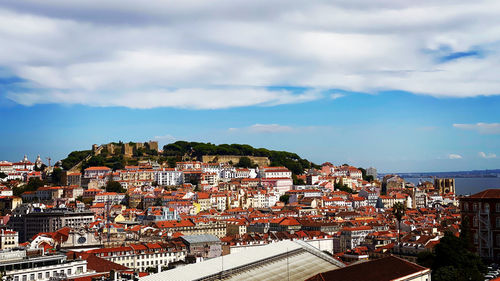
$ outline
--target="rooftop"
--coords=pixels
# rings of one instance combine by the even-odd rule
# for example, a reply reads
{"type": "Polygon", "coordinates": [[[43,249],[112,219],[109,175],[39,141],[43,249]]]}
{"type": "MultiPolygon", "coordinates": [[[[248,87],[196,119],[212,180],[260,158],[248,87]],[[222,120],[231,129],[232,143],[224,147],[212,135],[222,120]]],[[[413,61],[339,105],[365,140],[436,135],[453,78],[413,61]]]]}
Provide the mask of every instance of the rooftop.
{"type": "Polygon", "coordinates": [[[429,271],[429,269],[399,258],[394,256],[390,256],[379,259],[356,264],[336,270],[321,273],[306,280],[309,281],[338,280],[374,281],[398,280],[403,277],[419,273],[424,273],[429,271]]]}
{"type": "Polygon", "coordinates": [[[224,280],[287,280],[288,276],[292,280],[303,280],[310,277],[319,272],[338,268],[344,266],[343,264],[302,241],[281,241],[279,242],[257,247],[248,248],[241,252],[231,254],[159,273],[148,276],[140,279],[145,281],[166,280],[198,280],[210,277],[215,277],[221,274],[221,269],[224,280]]]}

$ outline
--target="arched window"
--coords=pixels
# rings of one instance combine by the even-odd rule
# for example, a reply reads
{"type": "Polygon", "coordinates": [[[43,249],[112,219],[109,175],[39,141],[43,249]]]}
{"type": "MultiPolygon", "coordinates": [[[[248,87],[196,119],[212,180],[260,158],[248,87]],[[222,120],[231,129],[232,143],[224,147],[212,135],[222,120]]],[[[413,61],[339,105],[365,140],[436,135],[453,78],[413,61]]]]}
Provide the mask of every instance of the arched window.
{"type": "Polygon", "coordinates": [[[463,210],[466,211],[470,210],[469,209],[468,203],[466,202],[464,202],[463,206],[463,210]]]}
{"type": "Polygon", "coordinates": [[[489,213],[490,209],[489,207],[490,207],[488,203],[485,203],[484,206],[484,211],[487,213],[489,213]]]}
{"type": "Polygon", "coordinates": [[[474,216],[473,219],[473,227],[478,227],[478,220],[476,216],[474,216]]]}

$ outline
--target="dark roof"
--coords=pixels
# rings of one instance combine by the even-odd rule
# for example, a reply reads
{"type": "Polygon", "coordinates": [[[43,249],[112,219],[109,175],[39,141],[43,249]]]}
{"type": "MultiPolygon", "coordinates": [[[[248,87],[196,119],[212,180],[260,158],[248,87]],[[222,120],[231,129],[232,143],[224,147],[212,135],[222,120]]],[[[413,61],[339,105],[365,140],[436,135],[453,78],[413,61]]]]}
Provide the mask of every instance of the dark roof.
{"type": "Polygon", "coordinates": [[[394,256],[389,256],[379,259],[360,263],[331,271],[320,273],[306,280],[309,281],[323,281],[327,280],[338,281],[346,280],[361,281],[388,281],[403,277],[422,271],[429,270],[429,269],[394,256]]]}
{"type": "Polygon", "coordinates": [[[87,268],[96,271],[96,273],[110,272],[111,270],[118,271],[128,270],[129,268],[121,265],[101,258],[89,253],[73,252],[68,252],[67,255],[69,259],[76,258],[80,258],[87,261],[87,268]]]}
{"type": "Polygon", "coordinates": [[[500,197],[500,189],[488,189],[470,196],[468,197],[471,198],[479,198],[483,199],[490,198],[494,199],[495,198],[499,199],[500,197]]]}
{"type": "Polygon", "coordinates": [[[181,240],[182,239],[188,243],[191,244],[201,243],[220,242],[220,239],[216,236],[208,234],[203,234],[199,235],[189,235],[181,236],[181,240]]]}

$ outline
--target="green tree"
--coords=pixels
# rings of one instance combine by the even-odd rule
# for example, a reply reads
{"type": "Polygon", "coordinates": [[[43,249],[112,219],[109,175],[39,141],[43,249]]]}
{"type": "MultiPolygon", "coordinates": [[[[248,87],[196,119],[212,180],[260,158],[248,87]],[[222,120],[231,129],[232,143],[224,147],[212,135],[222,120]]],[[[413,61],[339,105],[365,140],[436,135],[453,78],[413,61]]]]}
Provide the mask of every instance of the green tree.
{"type": "Polygon", "coordinates": [[[417,263],[425,267],[430,268],[432,267],[435,257],[434,253],[433,253],[430,251],[421,251],[417,256],[417,263]]]}
{"type": "Polygon", "coordinates": [[[120,183],[116,181],[111,180],[109,181],[108,181],[105,188],[107,192],[112,192],[123,193],[127,192],[123,188],[120,183]]]}
{"type": "Polygon", "coordinates": [[[176,166],[177,159],[173,157],[170,158],[169,157],[167,161],[170,168],[175,168],[176,166]]]}
{"type": "Polygon", "coordinates": [[[51,175],[52,183],[58,185],[62,184],[63,170],[59,168],[54,168],[51,175]]]}
{"type": "Polygon", "coordinates": [[[44,186],[45,182],[40,179],[41,178],[35,177],[31,177],[28,182],[24,191],[35,191],[40,187],[44,186]]]}
{"type": "Polygon", "coordinates": [[[470,226],[469,217],[465,215],[462,219],[460,227],[460,239],[464,248],[470,251],[473,249],[472,240],[472,235],[470,230],[470,226]]]}
{"type": "Polygon", "coordinates": [[[303,179],[296,178],[298,177],[294,174],[292,176],[293,184],[296,185],[305,185],[305,183],[303,179]]]}
{"type": "Polygon", "coordinates": [[[85,150],[83,151],[74,151],[69,154],[66,158],[62,160],[62,166],[64,170],[68,170],[78,163],[90,154],[93,152],[90,150],[85,150]]]}
{"type": "Polygon", "coordinates": [[[287,194],[280,196],[279,201],[284,203],[287,204],[289,203],[289,195],[285,195],[287,194]]]}
{"type": "Polygon", "coordinates": [[[482,273],[485,272],[485,267],[480,258],[475,254],[465,248],[463,241],[449,232],[447,232],[443,238],[441,238],[440,243],[435,246],[435,258],[432,266],[433,274],[432,279],[436,281],[451,280],[450,278],[454,277],[454,280],[465,280],[482,281],[484,278],[482,273]]]}
{"type": "Polygon", "coordinates": [[[154,206],[162,206],[163,204],[162,199],[161,198],[157,198],[155,201],[154,206]]]}
{"type": "Polygon", "coordinates": [[[249,157],[243,156],[245,157],[240,157],[239,161],[236,165],[237,167],[248,168],[252,168],[256,166],[253,162],[249,157]]]}
{"type": "Polygon", "coordinates": [[[398,236],[399,252],[401,252],[401,245],[400,241],[401,235],[401,222],[406,210],[406,206],[402,203],[400,202],[396,202],[392,207],[392,212],[394,216],[398,222],[398,236]]]}

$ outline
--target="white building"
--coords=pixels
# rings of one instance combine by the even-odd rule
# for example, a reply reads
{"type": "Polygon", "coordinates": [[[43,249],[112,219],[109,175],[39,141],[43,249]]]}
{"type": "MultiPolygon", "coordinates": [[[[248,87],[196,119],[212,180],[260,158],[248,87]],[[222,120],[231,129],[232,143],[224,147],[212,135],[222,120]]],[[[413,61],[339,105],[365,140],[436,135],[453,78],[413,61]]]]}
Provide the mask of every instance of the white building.
{"type": "Polygon", "coordinates": [[[2,250],[14,248],[18,247],[18,232],[10,230],[6,230],[2,229],[0,232],[0,250],[2,250]]]}
{"type": "Polygon", "coordinates": [[[145,244],[133,244],[129,246],[97,249],[87,251],[87,253],[92,253],[101,258],[127,267],[141,271],[144,271],[148,268],[166,267],[171,263],[185,260],[187,252],[185,245],[170,243],[149,243],[145,244]]]}
{"type": "Polygon", "coordinates": [[[220,178],[223,179],[231,179],[236,177],[236,168],[232,167],[225,167],[220,170],[220,178]]]}
{"type": "Polygon", "coordinates": [[[289,170],[285,167],[265,167],[261,169],[260,169],[258,173],[260,178],[291,178],[292,174],[290,170],[289,170]]]}
{"type": "Polygon", "coordinates": [[[117,205],[122,203],[123,202],[125,198],[125,194],[121,193],[111,192],[101,192],[103,193],[96,194],[95,197],[94,203],[105,203],[109,202],[109,204],[113,205],[117,205]]]}
{"type": "Polygon", "coordinates": [[[33,256],[28,256],[26,251],[8,251],[6,252],[0,252],[0,272],[4,272],[4,276],[14,281],[18,281],[39,280],[43,281],[48,280],[57,280],[70,279],[88,276],[92,273],[87,272],[87,261],[83,260],[74,260],[68,261],[65,255],[33,256]]]}
{"type": "Polygon", "coordinates": [[[367,226],[361,226],[357,227],[345,227],[341,230],[340,239],[340,247],[342,252],[351,249],[355,248],[361,244],[365,239],[367,235],[374,231],[371,227],[367,226]]]}
{"type": "Polygon", "coordinates": [[[102,177],[108,175],[111,171],[111,169],[107,167],[101,166],[97,166],[95,167],[90,167],[85,169],[84,172],[84,177],[87,178],[95,178],[102,177]]]}
{"type": "Polygon", "coordinates": [[[182,172],[172,168],[166,169],[168,168],[165,168],[156,172],[156,183],[157,181],[158,185],[167,186],[181,185],[183,182],[183,174],[182,172]]]}

